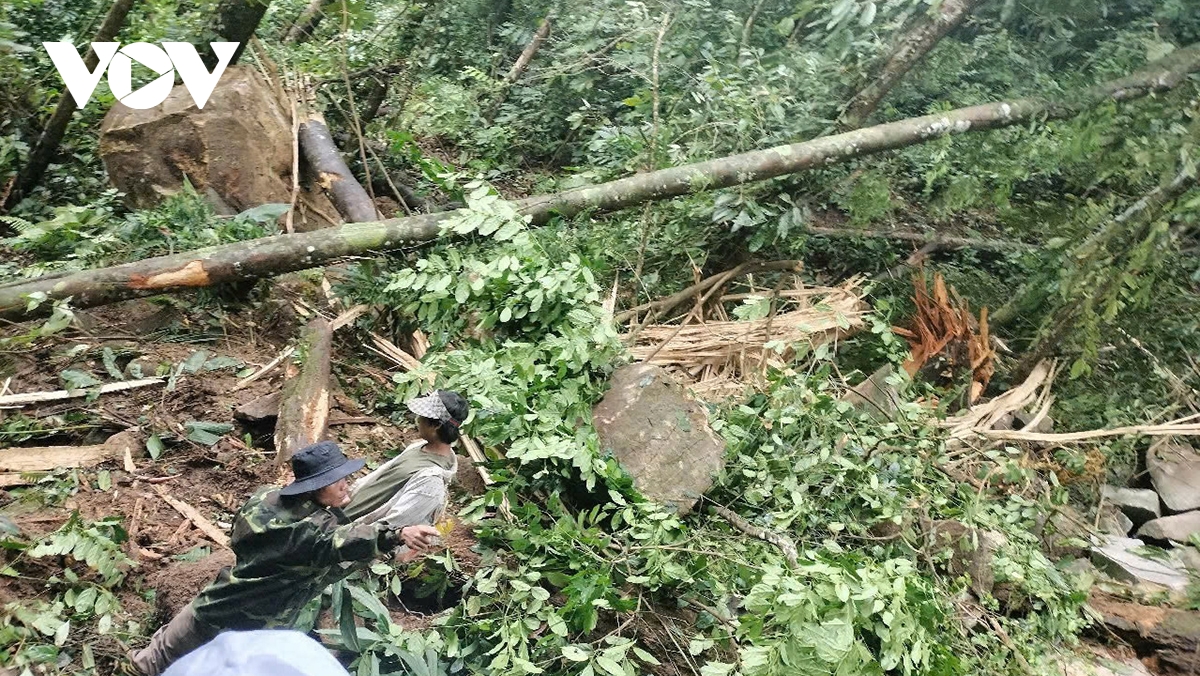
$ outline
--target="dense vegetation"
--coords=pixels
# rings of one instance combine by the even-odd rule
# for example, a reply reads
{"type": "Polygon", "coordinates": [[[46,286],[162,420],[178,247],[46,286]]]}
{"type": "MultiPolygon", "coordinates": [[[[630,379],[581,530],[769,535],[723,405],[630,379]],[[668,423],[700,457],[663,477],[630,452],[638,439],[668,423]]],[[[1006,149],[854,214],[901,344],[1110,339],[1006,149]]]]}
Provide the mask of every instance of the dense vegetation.
{"type": "MultiPolygon", "coordinates": [[[[1193,172],[1200,134],[1200,77],[1140,100],[1101,103],[1076,116],[938,139],[789,176],[603,214],[584,213],[531,228],[506,201],[830,134],[845,129],[844,106],[873,77],[898,38],[942,3],[921,0],[483,2],[475,0],[333,0],[306,39],[284,40],[309,1],[272,1],[245,60],[307,78],[359,179],[385,170],[431,204],[465,204],[435,243],[354,263],[336,291],[376,309],[367,327],[394,337],[422,329],[432,344],[421,369],[355,392],[366,405],[401,419],[404,401],[429,382],[467,393],[476,411],[470,432],[494,452],[495,487],[464,509],[464,518],[478,517],[482,567],[465,582],[449,555],[428,560],[415,583],[462,596],[443,622],[422,632],[402,632],[380,601],[385,587],[415,584],[402,569],[381,564],[332,593],[339,624],[326,638],[355,653],[357,673],[626,674],[1046,674],[1090,621],[1083,609],[1089,582],[1042,554],[1036,535],[1053,505],[1091,501],[1104,478],[1121,484],[1137,471],[1135,439],[1049,449],[1036,465],[1016,445],[988,449],[983,488],[950,478],[945,434],[936,426],[965,383],[917,382],[893,419],[882,423],[841,400],[845,385],[907,355],[907,344],[891,331],[912,313],[910,275],[879,276],[869,288],[871,330],[770,371],[763,386],[710,408],[714,427],[728,444],[727,464],[709,498],[797,541],[799,562],[699,511],[682,519],[643,499],[615,460],[602,453],[590,413],[627,351],[604,303],[616,283],[619,309],[657,298],[748,260],[800,259],[816,284],[884,273],[910,256],[914,244],[880,237],[829,238],[808,231],[812,226],[929,232],[1025,245],[1001,250],[943,249],[926,261],[973,304],[993,310],[993,328],[1011,352],[999,358],[991,395],[1020,380],[1037,357],[1062,360],[1053,414],[1060,429],[1085,429],[1169,418],[1199,405],[1200,192],[1185,192],[1141,218],[1113,219],[1145,194],[1193,172]],[[1005,594],[969,601],[967,581],[916,540],[877,538],[880,526],[950,518],[1005,535],[994,565],[1005,594]],[[524,73],[508,80],[509,69],[547,15],[553,28],[524,73]],[[363,167],[356,128],[378,158],[363,167]],[[346,622],[351,610],[367,621],[365,629],[346,622]],[[674,621],[694,612],[695,627],[674,621]]],[[[898,83],[863,126],[1023,96],[1059,100],[1200,42],[1200,12],[1191,0],[985,0],[898,83]]],[[[273,234],[277,209],[221,219],[191,190],[147,210],[129,211],[109,184],[98,155],[97,128],[113,100],[102,82],[92,104],[77,114],[48,174],[9,214],[0,280],[94,267],[273,234]]],[[[10,602],[0,616],[0,657],[32,673],[109,673],[84,645],[96,633],[135,642],[153,628],[118,606],[112,590],[131,583],[119,521],[73,521],[42,541],[2,540],[22,555],[0,575],[45,576],[39,561],[73,551],[95,574],[50,577],[43,598],[10,602]]],[[[38,43],[61,38],[84,44],[110,3],[84,0],[12,0],[0,14],[0,187],[19,172],[64,87],[38,43]]],[[[198,41],[210,32],[213,0],[135,2],[120,39],[198,41]]],[[[47,321],[17,325],[0,347],[25,347],[68,328],[69,301],[47,321]]],[[[191,310],[211,318],[257,296],[218,290],[185,296],[191,310]]],[[[0,445],[51,436],[16,414],[0,420],[0,445]]],[[[29,489],[24,498],[62,503],[77,475],[29,489]]]]}

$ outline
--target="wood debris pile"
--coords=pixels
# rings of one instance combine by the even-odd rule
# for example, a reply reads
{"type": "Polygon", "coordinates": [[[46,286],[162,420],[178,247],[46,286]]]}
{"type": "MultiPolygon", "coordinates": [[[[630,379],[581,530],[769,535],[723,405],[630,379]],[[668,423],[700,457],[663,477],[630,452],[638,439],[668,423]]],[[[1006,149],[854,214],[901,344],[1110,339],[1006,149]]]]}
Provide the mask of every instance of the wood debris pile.
{"type": "MultiPolygon", "coordinates": [[[[774,303],[773,311],[764,318],[742,321],[730,320],[720,303],[714,307],[712,320],[688,323],[696,314],[689,314],[681,324],[650,324],[630,332],[626,337],[635,360],[666,367],[685,377],[694,392],[703,397],[722,397],[737,393],[763,376],[768,367],[782,368],[804,347],[813,347],[849,336],[863,328],[867,305],[863,302],[860,280],[856,278],[836,287],[803,287],[775,292],[765,291],[760,296],[774,303]]],[[[739,295],[721,299],[746,299],[739,295]]]]}
{"type": "Polygon", "coordinates": [[[893,331],[909,340],[912,356],[902,365],[911,377],[919,371],[932,368],[937,375],[953,382],[969,370],[970,384],[967,403],[974,403],[984,391],[994,372],[995,352],[991,345],[987,319],[987,308],[982,309],[977,321],[971,313],[968,304],[953,287],[948,287],[940,273],[935,273],[931,293],[923,271],[914,275],[914,301],[916,308],[911,329],[896,327],[893,331]]]}

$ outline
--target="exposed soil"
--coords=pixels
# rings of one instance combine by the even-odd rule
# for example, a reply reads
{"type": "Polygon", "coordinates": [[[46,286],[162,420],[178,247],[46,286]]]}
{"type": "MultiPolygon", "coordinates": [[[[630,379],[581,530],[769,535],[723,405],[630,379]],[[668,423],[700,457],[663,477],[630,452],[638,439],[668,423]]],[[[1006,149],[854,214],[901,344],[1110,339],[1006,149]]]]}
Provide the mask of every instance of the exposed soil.
{"type": "Polygon", "coordinates": [[[146,576],[146,587],[156,591],[156,599],[158,618],[163,622],[167,621],[186,605],[206,586],[215,579],[220,570],[233,565],[235,558],[231,551],[221,548],[215,548],[211,554],[197,561],[191,562],[173,562],[146,576]]]}

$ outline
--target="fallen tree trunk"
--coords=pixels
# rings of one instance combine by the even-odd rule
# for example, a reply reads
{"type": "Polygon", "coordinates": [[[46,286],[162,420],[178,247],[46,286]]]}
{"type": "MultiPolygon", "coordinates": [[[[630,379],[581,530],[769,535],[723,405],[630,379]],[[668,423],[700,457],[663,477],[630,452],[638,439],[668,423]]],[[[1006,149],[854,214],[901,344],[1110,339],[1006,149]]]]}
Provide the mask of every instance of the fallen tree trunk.
{"type": "Polygon", "coordinates": [[[1101,617],[1107,628],[1143,652],[1154,651],[1159,660],[1182,675],[1200,673],[1200,612],[1142,605],[1123,602],[1097,594],[1089,598],[1089,604],[1101,617]]]}
{"type": "Polygon", "coordinates": [[[0,408],[17,408],[32,404],[37,404],[76,398],[82,398],[95,391],[99,395],[161,384],[165,382],[162,378],[146,378],[130,381],[123,381],[105,384],[95,388],[84,388],[68,390],[58,390],[5,395],[0,397],[0,408]]]}
{"type": "MultiPolygon", "coordinates": [[[[25,165],[19,173],[13,188],[2,205],[4,211],[11,210],[33,188],[38,184],[59,148],[71,118],[78,107],[76,100],[68,91],[64,91],[49,121],[31,152],[25,165]]],[[[126,17],[134,4],[134,0],[117,0],[110,9],[91,42],[112,42],[123,25],[126,17]]],[[[98,57],[93,49],[89,48],[84,58],[84,65],[90,73],[98,66],[98,57]]],[[[0,235],[11,234],[11,228],[0,222],[0,235]]]]}
{"type": "Polygon", "coordinates": [[[280,465],[286,464],[297,450],[323,439],[327,429],[330,407],[330,365],[332,332],[329,322],[319,317],[308,323],[302,332],[298,349],[302,362],[294,374],[289,374],[283,388],[275,431],[276,463],[280,465]]]}
{"type": "Polygon", "coordinates": [[[963,22],[973,9],[986,0],[944,0],[933,15],[924,17],[900,38],[884,65],[874,79],[856,94],[847,106],[839,122],[845,130],[859,128],[875,110],[888,92],[952,30],[963,22]]]}
{"type": "Polygon", "coordinates": [[[317,182],[328,195],[339,212],[348,223],[375,221],[378,217],[375,206],[369,195],[350,171],[333,140],[328,128],[320,115],[314,113],[301,120],[299,128],[299,141],[305,160],[316,173],[317,182]]]}
{"type": "MultiPolygon", "coordinates": [[[[517,201],[515,205],[536,226],[557,214],[567,217],[586,211],[609,212],[645,202],[759,181],[841,162],[866,155],[918,144],[948,135],[1014,126],[1034,120],[1065,118],[1104,101],[1124,101],[1173,88],[1200,67],[1200,44],[1178,50],[1135,74],[1093,87],[1059,101],[1024,99],[980,105],[885,124],[803,142],[635,175],[603,184],[517,201]]],[[[312,232],[263,238],[70,274],[0,285],[0,318],[16,318],[50,311],[51,301],[70,297],[74,307],[87,307],[181,289],[254,279],[320,266],[343,257],[390,250],[437,237],[442,223],[463,213],[454,211],[373,222],[355,223],[312,232]],[[28,310],[28,296],[42,292],[46,300],[28,310]]]]}

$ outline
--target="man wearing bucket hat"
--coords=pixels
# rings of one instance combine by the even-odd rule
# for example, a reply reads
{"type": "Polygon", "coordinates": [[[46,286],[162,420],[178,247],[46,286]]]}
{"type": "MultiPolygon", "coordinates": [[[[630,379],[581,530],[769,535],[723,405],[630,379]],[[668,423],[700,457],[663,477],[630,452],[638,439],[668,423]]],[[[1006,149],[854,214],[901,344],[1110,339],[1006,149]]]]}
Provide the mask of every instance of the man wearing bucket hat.
{"type": "MultiPolygon", "coordinates": [[[[409,446],[399,455],[357,481],[350,488],[351,501],[345,508],[346,514],[359,523],[385,523],[395,529],[414,524],[432,524],[441,519],[448,497],[447,487],[457,472],[457,457],[452,446],[460,438],[460,429],[470,412],[467,401],[459,393],[445,390],[435,390],[427,395],[407,401],[407,407],[416,417],[418,432],[421,440],[409,446]]],[[[407,559],[408,555],[401,551],[401,560],[407,559]]]]}
{"type": "Polygon", "coordinates": [[[352,523],[341,510],[349,501],[348,477],[365,466],[362,460],[348,460],[336,443],[325,441],[300,449],[291,460],[295,481],[284,488],[269,487],[258,490],[237,513],[230,542],[237,559],[234,567],[225,569],[199,596],[152,636],[149,646],[133,655],[133,663],[145,676],[157,676],[175,661],[226,630],[251,630],[292,626],[303,608],[326,587],[352,571],[354,562],[366,562],[390,551],[402,543],[417,553],[427,548],[438,531],[427,524],[393,528],[388,522],[352,523]]]}

